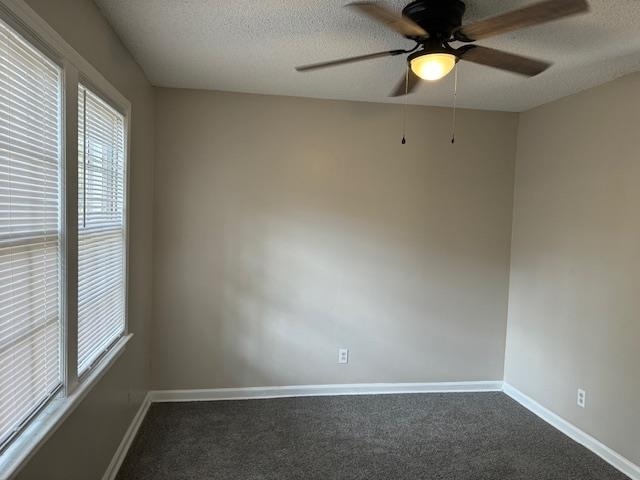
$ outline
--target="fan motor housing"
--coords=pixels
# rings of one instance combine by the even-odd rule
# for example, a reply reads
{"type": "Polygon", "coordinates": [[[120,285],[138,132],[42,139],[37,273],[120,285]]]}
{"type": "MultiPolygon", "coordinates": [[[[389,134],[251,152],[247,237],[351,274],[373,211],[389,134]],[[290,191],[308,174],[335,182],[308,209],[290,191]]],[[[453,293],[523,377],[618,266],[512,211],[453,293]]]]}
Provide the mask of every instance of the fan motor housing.
{"type": "Polygon", "coordinates": [[[445,40],[450,38],[454,30],[461,26],[463,17],[466,10],[466,6],[464,2],[460,0],[417,0],[407,5],[401,12],[420,26],[433,37],[437,37],[445,40]]]}

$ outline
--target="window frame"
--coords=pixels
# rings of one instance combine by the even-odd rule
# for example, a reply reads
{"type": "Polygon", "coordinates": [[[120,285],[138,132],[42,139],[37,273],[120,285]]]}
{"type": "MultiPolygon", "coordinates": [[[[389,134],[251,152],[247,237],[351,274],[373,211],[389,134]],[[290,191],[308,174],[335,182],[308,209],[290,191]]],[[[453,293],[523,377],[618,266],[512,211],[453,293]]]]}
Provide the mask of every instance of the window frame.
{"type": "Polygon", "coordinates": [[[65,420],[123,352],[132,335],[129,328],[130,183],[132,104],[102,74],[77,52],[23,0],[0,0],[0,19],[7,24],[62,69],[60,198],[61,312],[62,333],[61,346],[62,391],[47,401],[0,454],[0,479],[11,479],[28,461],[42,445],[65,420]],[[125,230],[124,249],[124,308],[125,324],[123,333],[79,378],[77,369],[78,325],[78,162],[78,92],[80,83],[86,86],[125,117],[125,174],[124,225],[125,230]]]}
{"type": "MultiPolygon", "coordinates": [[[[68,167],[74,171],[73,192],[68,189],[64,188],[64,194],[68,196],[73,195],[75,206],[71,208],[67,206],[63,229],[66,233],[66,218],[72,218],[74,241],[69,243],[76,248],[67,249],[67,255],[74,255],[74,263],[75,273],[72,278],[76,279],[73,292],[74,298],[67,298],[68,305],[74,305],[73,312],[67,309],[66,314],[73,313],[73,324],[69,323],[68,329],[73,332],[73,348],[67,348],[67,352],[75,353],[73,369],[74,374],[71,378],[76,386],[90,376],[93,370],[100,367],[102,361],[108,353],[124,337],[130,336],[128,317],[129,251],[129,240],[130,156],[131,103],[104,79],[110,89],[117,93],[122,103],[117,103],[113,101],[111,96],[103,91],[102,87],[84,72],[79,70],[74,88],[75,99],[71,104],[67,103],[65,108],[75,108],[74,119],[75,136],[71,141],[75,144],[71,157],[74,161],[73,167],[68,167]],[[97,357],[83,373],[78,374],[78,316],[77,312],[78,300],[78,190],[79,181],[78,176],[78,164],[79,154],[77,150],[78,144],[78,92],[81,84],[121,114],[124,119],[125,150],[124,155],[124,200],[123,204],[124,228],[124,276],[123,280],[124,300],[124,329],[122,335],[97,357]]],[[[65,147],[70,143],[68,139],[64,139],[65,147]]],[[[67,202],[65,197],[62,202],[67,202]]]]}
{"type": "MultiPolygon", "coordinates": [[[[36,52],[57,68],[59,81],[56,85],[58,97],[58,103],[56,111],[57,128],[56,128],[58,151],[57,187],[58,191],[57,230],[57,267],[58,293],[57,297],[58,335],[59,360],[58,365],[59,385],[45,396],[39,400],[37,406],[29,410],[29,412],[13,430],[8,432],[8,437],[3,439],[0,443],[0,455],[14,441],[47,404],[60,395],[64,384],[64,367],[63,363],[64,347],[64,339],[62,333],[64,326],[63,308],[64,294],[62,282],[64,278],[63,270],[64,260],[64,250],[62,216],[63,202],[62,204],[63,186],[63,123],[64,119],[63,110],[64,73],[62,63],[52,57],[51,53],[40,47],[38,43],[22,34],[11,22],[5,21],[0,14],[0,20],[12,31],[20,35],[22,40],[28,43],[29,48],[36,52]]],[[[22,245],[21,240],[17,240],[16,245],[22,245]]]]}

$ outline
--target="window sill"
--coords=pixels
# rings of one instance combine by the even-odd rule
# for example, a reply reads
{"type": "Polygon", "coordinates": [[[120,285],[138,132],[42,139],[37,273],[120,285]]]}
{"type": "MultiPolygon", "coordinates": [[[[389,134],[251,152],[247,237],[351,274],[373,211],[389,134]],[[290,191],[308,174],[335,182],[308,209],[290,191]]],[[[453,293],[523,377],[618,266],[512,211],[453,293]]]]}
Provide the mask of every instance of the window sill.
{"type": "Polygon", "coordinates": [[[126,346],[134,334],[128,334],[123,337],[106,353],[102,359],[70,396],[53,400],[28,426],[9,446],[0,456],[0,480],[8,480],[14,477],[18,472],[76,408],[84,398],[105,374],[124,351],[126,346]]]}

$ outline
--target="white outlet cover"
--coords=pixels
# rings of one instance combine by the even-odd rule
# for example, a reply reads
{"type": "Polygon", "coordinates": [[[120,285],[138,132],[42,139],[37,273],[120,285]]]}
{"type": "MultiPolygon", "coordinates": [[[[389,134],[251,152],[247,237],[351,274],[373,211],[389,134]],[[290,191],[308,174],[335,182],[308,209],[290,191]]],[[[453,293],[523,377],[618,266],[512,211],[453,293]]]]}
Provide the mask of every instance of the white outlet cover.
{"type": "Polygon", "coordinates": [[[586,406],[586,391],[582,389],[578,389],[577,399],[577,403],[581,408],[585,408],[586,406]]]}
{"type": "Polygon", "coordinates": [[[338,363],[343,364],[344,364],[348,363],[349,351],[348,349],[344,348],[340,348],[338,351],[338,363]]]}

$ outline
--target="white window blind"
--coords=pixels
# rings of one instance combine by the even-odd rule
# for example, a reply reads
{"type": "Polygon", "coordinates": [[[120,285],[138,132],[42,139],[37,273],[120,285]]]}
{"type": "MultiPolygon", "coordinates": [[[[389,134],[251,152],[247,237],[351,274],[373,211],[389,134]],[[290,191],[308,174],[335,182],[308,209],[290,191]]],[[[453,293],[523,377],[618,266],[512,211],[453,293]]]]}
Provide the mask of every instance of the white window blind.
{"type": "Polygon", "coordinates": [[[26,422],[61,386],[61,273],[60,235],[61,99],[61,69],[0,20],[0,448],[12,438],[26,422]]]}
{"type": "Polygon", "coordinates": [[[125,123],[122,115],[84,85],[79,86],[78,168],[79,185],[78,252],[78,373],[82,375],[125,331],[125,201],[125,123]]]}

